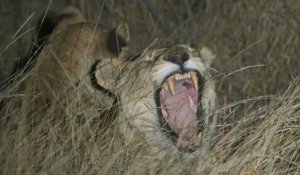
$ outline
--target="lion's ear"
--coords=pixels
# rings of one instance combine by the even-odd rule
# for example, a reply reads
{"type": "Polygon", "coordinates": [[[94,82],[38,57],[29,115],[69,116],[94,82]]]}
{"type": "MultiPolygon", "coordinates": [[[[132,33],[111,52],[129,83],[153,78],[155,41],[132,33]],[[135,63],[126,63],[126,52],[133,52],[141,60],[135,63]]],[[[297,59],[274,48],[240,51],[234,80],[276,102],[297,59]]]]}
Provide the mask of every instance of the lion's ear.
{"type": "Polygon", "coordinates": [[[68,6],[63,9],[63,10],[60,14],[58,18],[58,22],[57,26],[59,27],[74,24],[79,23],[86,22],[86,20],[79,9],[73,6],[68,6]]]}
{"type": "Polygon", "coordinates": [[[91,73],[90,73],[93,86],[94,86],[99,89],[106,90],[107,90],[112,93],[115,91],[116,80],[118,75],[120,71],[120,65],[122,61],[123,60],[129,56],[130,54],[128,47],[129,37],[129,31],[127,23],[123,22],[120,23],[120,24],[115,27],[115,29],[111,30],[109,33],[107,42],[108,50],[113,58],[108,58],[102,59],[98,61],[92,66],[91,73]]]}
{"type": "Polygon", "coordinates": [[[108,38],[107,45],[108,43],[108,49],[110,53],[119,56],[124,51],[125,51],[128,45],[130,37],[129,34],[129,29],[127,23],[123,22],[120,23],[120,24],[116,26],[116,28],[111,31],[110,32],[108,38]]]}
{"type": "Polygon", "coordinates": [[[119,67],[121,63],[121,61],[117,58],[114,58],[110,59],[106,59],[100,60],[94,63],[94,65],[93,65],[90,73],[91,79],[93,86],[100,90],[105,90],[110,92],[114,92],[116,83],[117,77],[119,73],[119,67]]]}
{"type": "Polygon", "coordinates": [[[216,57],[216,56],[208,47],[204,46],[200,46],[198,49],[198,50],[200,54],[201,58],[208,68],[209,67],[210,67],[212,63],[212,62],[216,57]]]}

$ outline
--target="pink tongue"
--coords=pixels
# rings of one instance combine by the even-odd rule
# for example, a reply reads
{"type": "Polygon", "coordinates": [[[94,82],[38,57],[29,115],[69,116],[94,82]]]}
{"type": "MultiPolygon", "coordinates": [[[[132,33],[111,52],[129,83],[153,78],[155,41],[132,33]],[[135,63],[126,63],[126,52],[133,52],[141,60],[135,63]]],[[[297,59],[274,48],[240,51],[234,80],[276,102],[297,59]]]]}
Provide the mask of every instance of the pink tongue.
{"type": "Polygon", "coordinates": [[[199,122],[199,120],[197,117],[198,93],[199,92],[195,91],[190,81],[188,80],[179,80],[174,82],[174,84],[176,95],[174,96],[168,91],[160,95],[161,109],[164,117],[170,128],[178,134],[178,135],[189,138],[196,134],[199,122]]]}

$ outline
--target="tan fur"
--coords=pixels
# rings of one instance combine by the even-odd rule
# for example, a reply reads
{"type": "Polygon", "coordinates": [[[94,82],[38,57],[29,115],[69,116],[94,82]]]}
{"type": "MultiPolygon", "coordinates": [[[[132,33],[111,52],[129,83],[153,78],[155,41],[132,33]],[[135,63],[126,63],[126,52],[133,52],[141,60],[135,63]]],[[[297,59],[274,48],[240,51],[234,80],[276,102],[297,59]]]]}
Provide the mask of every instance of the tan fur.
{"type": "MultiPolygon", "coordinates": [[[[201,151],[209,149],[211,142],[216,130],[217,118],[214,112],[216,105],[216,96],[214,88],[214,83],[209,71],[211,60],[214,57],[208,49],[201,50],[191,48],[187,45],[177,45],[167,48],[154,48],[146,49],[135,61],[130,61],[127,56],[128,48],[123,48],[118,59],[118,56],[109,52],[107,48],[107,42],[110,31],[96,27],[94,25],[86,23],[77,10],[67,9],[73,16],[65,16],[68,18],[63,18],[54,32],[49,41],[34,64],[33,69],[25,80],[21,83],[20,91],[25,94],[22,100],[22,116],[28,116],[33,125],[39,125],[40,121],[47,120],[47,115],[45,112],[50,108],[55,107],[55,112],[68,116],[76,117],[79,112],[82,118],[88,120],[98,115],[97,111],[105,111],[111,108],[116,97],[119,101],[114,106],[118,113],[115,122],[121,136],[125,141],[126,146],[137,146],[142,156],[151,157],[151,160],[156,159],[161,160],[167,157],[172,159],[182,158],[185,160],[193,160],[199,156],[201,151]],[[204,130],[202,134],[201,148],[193,153],[183,153],[178,150],[176,146],[161,130],[155,103],[154,98],[156,88],[159,87],[163,79],[161,71],[168,66],[175,66],[171,63],[166,61],[163,58],[179,49],[183,50],[191,56],[189,64],[197,69],[201,74],[205,81],[202,102],[204,113],[204,130]],[[96,70],[95,75],[98,85],[111,92],[114,96],[108,94],[93,87],[90,77],[90,71],[93,64],[99,60],[96,70]],[[89,110],[92,105],[95,110],[89,110]],[[74,98],[78,99],[74,105],[74,98]]],[[[106,128],[110,129],[110,122],[105,122],[106,128]]],[[[121,30],[123,27],[117,27],[117,31],[120,30],[120,34],[126,30],[121,30]]],[[[42,129],[43,132],[50,132],[49,129],[42,129]]],[[[125,35],[126,42],[130,38],[125,35]]],[[[112,116],[110,116],[109,120],[112,120],[112,116]]]]}

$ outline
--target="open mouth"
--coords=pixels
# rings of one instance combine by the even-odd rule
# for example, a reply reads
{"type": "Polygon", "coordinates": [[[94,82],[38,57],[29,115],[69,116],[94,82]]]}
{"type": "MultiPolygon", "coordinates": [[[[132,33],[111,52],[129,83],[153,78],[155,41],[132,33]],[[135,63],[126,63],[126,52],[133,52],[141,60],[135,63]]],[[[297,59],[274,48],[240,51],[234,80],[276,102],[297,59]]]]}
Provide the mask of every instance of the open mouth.
{"type": "Polygon", "coordinates": [[[202,82],[202,78],[200,74],[195,71],[190,71],[180,74],[178,73],[172,74],[162,83],[161,87],[157,91],[157,100],[158,112],[160,116],[162,125],[171,136],[177,147],[181,151],[187,152],[186,151],[190,152],[194,151],[194,148],[200,144],[201,138],[200,126],[202,121],[201,116],[201,102],[202,82]]]}

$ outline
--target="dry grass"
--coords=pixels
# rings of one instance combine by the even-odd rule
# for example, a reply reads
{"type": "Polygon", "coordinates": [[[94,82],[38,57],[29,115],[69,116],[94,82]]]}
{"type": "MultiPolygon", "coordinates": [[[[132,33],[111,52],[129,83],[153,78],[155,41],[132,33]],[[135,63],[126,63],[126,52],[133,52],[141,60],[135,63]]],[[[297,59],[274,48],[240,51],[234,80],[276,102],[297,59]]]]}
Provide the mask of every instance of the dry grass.
{"type": "Polygon", "coordinates": [[[300,159],[299,154],[300,149],[299,145],[300,139],[300,98],[299,76],[286,91],[282,95],[272,99],[272,103],[259,109],[247,114],[242,120],[238,121],[231,131],[227,134],[219,144],[217,150],[224,160],[224,165],[217,168],[218,170],[222,169],[229,174],[300,174],[300,159]]]}
{"type": "MultiPolygon", "coordinates": [[[[61,3],[54,1],[51,8],[60,8],[60,4],[72,3],[78,5],[90,20],[96,23],[100,13],[100,24],[111,28],[117,20],[128,20],[132,35],[131,47],[136,51],[143,49],[156,38],[160,38],[164,44],[181,43],[205,44],[214,49],[218,56],[214,66],[218,71],[214,71],[220,103],[220,114],[226,119],[223,124],[226,134],[212,152],[202,158],[215,154],[217,158],[213,164],[198,165],[198,171],[207,173],[250,174],[300,174],[300,145],[300,116],[299,57],[300,53],[299,49],[300,1],[294,0],[237,1],[233,0],[223,1],[200,1],[196,0],[188,1],[179,1],[167,0],[163,2],[157,0],[149,1],[140,0],[120,1],[112,0],[103,2],[99,1],[75,1],[61,3]]],[[[80,117],[74,118],[80,110],[74,108],[74,104],[80,103],[76,96],[76,91],[63,95],[75,98],[59,102],[68,110],[58,110],[58,106],[52,105],[43,115],[40,121],[32,121],[29,125],[27,120],[22,119],[22,108],[18,107],[17,99],[26,94],[16,93],[11,89],[0,94],[1,99],[7,97],[11,98],[2,116],[0,124],[0,173],[5,174],[121,174],[127,173],[131,174],[140,161],[139,156],[132,153],[134,148],[125,145],[113,128],[105,132],[98,127],[100,122],[98,113],[82,122],[80,117]]],[[[22,13],[12,9],[12,16],[22,16],[14,26],[10,24],[5,28],[1,30],[0,36],[5,36],[1,46],[1,72],[1,79],[9,72],[11,68],[4,68],[11,59],[20,56],[15,48],[29,48],[31,35],[26,33],[32,26],[37,19],[30,20],[23,28],[19,28],[33,12],[38,11],[34,18],[37,18],[48,5],[32,0],[33,5],[25,5],[21,2],[17,2],[22,13]],[[14,42],[13,36],[18,30],[21,40],[14,42]]],[[[184,174],[189,167],[175,166],[171,164],[171,169],[167,168],[160,173],[171,171],[184,174]]],[[[96,110],[94,106],[90,106],[86,111],[96,110]]],[[[10,13],[2,11],[6,15],[10,13]]]]}

